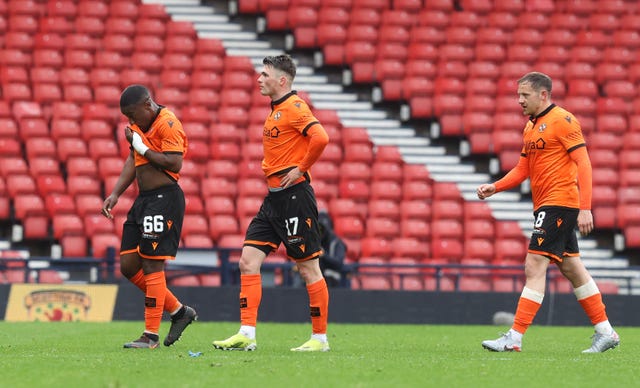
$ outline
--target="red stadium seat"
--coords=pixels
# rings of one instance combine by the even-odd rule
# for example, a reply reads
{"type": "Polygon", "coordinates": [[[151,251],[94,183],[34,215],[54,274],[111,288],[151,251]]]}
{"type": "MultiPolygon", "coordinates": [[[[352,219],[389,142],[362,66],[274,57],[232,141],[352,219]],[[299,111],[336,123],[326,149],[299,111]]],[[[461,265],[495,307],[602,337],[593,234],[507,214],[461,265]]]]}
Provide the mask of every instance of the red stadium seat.
{"type": "Polygon", "coordinates": [[[353,199],[357,201],[365,201],[369,200],[371,188],[367,181],[363,180],[355,180],[341,179],[338,184],[339,194],[341,197],[353,199]]]}
{"type": "Polygon", "coordinates": [[[362,217],[366,216],[367,208],[363,205],[358,203],[354,200],[349,198],[333,198],[329,204],[329,212],[332,216],[337,217],[349,216],[362,218],[362,217]]]}
{"type": "Polygon", "coordinates": [[[66,160],[66,166],[67,172],[69,176],[76,176],[80,175],[93,176],[97,176],[98,172],[97,163],[92,159],[84,155],[79,156],[68,157],[66,160]]]}
{"type": "Polygon", "coordinates": [[[30,194],[36,192],[36,182],[29,174],[11,174],[6,177],[6,190],[9,195],[12,199],[19,195],[30,194]]]}
{"type": "Polygon", "coordinates": [[[403,195],[403,200],[407,201],[418,200],[422,200],[424,201],[431,200],[432,196],[432,187],[429,182],[421,181],[409,181],[405,180],[402,187],[403,195]]]}
{"type": "Polygon", "coordinates": [[[22,143],[18,139],[12,138],[6,137],[8,138],[0,138],[0,150],[3,156],[18,157],[22,157],[22,143]]]}
{"type": "Polygon", "coordinates": [[[640,132],[638,131],[632,131],[626,133],[622,135],[622,148],[625,149],[632,149],[640,147],[640,132]]]}
{"type": "Polygon", "coordinates": [[[29,163],[29,170],[30,174],[34,177],[41,175],[59,175],[61,174],[59,162],[55,156],[53,157],[36,157],[30,158],[29,163]]]}
{"type": "Polygon", "coordinates": [[[363,257],[367,257],[390,258],[393,254],[393,248],[390,240],[381,238],[373,237],[366,237],[361,240],[361,253],[363,257]]]}
{"type": "Polygon", "coordinates": [[[100,194],[90,193],[84,193],[75,195],[75,205],[76,211],[79,216],[84,217],[91,214],[100,214],[102,207],[103,203],[103,199],[100,194]]]}
{"type": "Polygon", "coordinates": [[[364,236],[364,225],[362,221],[359,217],[350,216],[346,216],[338,217],[334,215],[334,227],[337,234],[342,237],[347,238],[360,238],[364,236]]]}
{"type": "Polygon", "coordinates": [[[602,149],[609,150],[618,151],[623,148],[624,142],[624,136],[620,136],[614,133],[608,132],[593,132],[588,134],[587,139],[587,144],[590,150],[595,150],[602,149]]]}
{"type": "Polygon", "coordinates": [[[101,1],[89,1],[85,1],[78,3],[77,7],[77,11],[78,15],[83,16],[88,16],[105,19],[109,14],[109,6],[102,2],[101,1]]]}
{"type": "Polygon", "coordinates": [[[470,239],[466,239],[464,246],[464,258],[479,259],[485,262],[491,262],[494,258],[494,247],[493,243],[490,239],[478,238],[474,238],[470,239]]]}
{"type": "Polygon", "coordinates": [[[185,193],[185,210],[187,214],[204,214],[204,204],[202,199],[199,193],[199,186],[198,182],[188,177],[183,176],[180,181],[184,191],[185,193]],[[191,182],[193,183],[186,183],[191,182]]]}
{"type": "Polygon", "coordinates": [[[490,220],[486,219],[474,219],[472,218],[465,221],[465,226],[464,231],[465,241],[468,241],[472,239],[486,239],[490,240],[494,238],[495,234],[494,226],[494,222],[490,220]]]}
{"type": "Polygon", "coordinates": [[[370,180],[371,176],[371,169],[369,165],[365,163],[357,161],[352,162],[345,162],[340,165],[339,170],[339,176],[346,180],[370,180]]]}
{"type": "Polygon", "coordinates": [[[632,82],[625,80],[613,80],[604,84],[603,88],[604,92],[607,96],[614,97],[620,97],[626,99],[632,99],[636,97],[637,93],[634,85],[632,82]]]}
{"type": "Polygon", "coordinates": [[[596,119],[597,130],[604,132],[615,133],[621,136],[627,131],[628,126],[626,116],[621,114],[599,114],[596,119]]]}
{"type": "Polygon", "coordinates": [[[7,83],[2,86],[3,90],[3,94],[5,99],[11,102],[18,101],[28,101],[32,99],[32,92],[30,87],[25,83],[7,83]]]}
{"type": "MultiPolygon", "coordinates": [[[[103,39],[103,44],[105,43],[104,40],[110,35],[116,35],[133,36],[136,30],[136,26],[133,20],[126,17],[122,17],[115,15],[113,15],[105,20],[104,31],[106,35],[103,39]]],[[[133,41],[131,41],[131,47],[133,50],[133,41]]]]}
{"type": "Polygon", "coordinates": [[[209,234],[209,228],[208,219],[204,215],[200,214],[185,214],[185,216],[182,230],[183,236],[194,234],[207,235],[209,234]]]}
{"type": "Polygon", "coordinates": [[[523,239],[517,239],[506,238],[502,239],[495,240],[495,261],[500,262],[507,260],[518,260],[522,258],[526,253],[526,249],[527,247],[523,239]]]}
{"type": "MultiPolygon", "coordinates": [[[[154,53],[160,55],[164,54],[165,43],[164,39],[158,35],[136,35],[133,41],[133,47],[135,51],[139,52],[154,53]]],[[[164,24],[158,23],[162,26],[164,24]]],[[[147,22],[151,22],[148,19],[147,22]]]]}
{"type": "Polygon", "coordinates": [[[223,180],[218,178],[214,178],[204,177],[201,182],[201,187],[202,195],[205,199],[210,196],[217,196],[215,195],[227,196],[235,198],[237,194],[237,189],[236,182],[234,181],[223,180]]]}
{"type": "Polygon", "coordinates": [[[458,239],[450,238],[434,238],[431,242],[431,247],[432,257],[439,259],[443,259],[452,262],[457,262],[464,257],[464,250],[462,242],[458,239]]]}
{"type": "Polygon", "coordinates": [[[81,257],[87,257],[88,253],[88,246],[87,237],[80,235],[65,235],[60,239],[60,243],[62,250],[62,257],[66,258],[81,257]]]}
{"type": "Polygon", "coordinates": [[[75,203],[70,195],[64,193],[55,192],[47,194],[44,198],[45,198],[45,206],[46,210],[50,217],[61,214],[75,214],[76,210],[75,203]]]}
{"type": "MultiPolygon", "coordinates": [[[[130,56],[134,51],[134,43],[133,39],[129,36],[122,33],[115,33],[107,35],[103,38],[103,47],[106,53],[111,53],[112,56],[117,54],[126,56],[130,56]]],[[[96,57],[96,63],[100,65],[105,65],[105,62],[98,62],[98,57],[96,57]]],[[[111,65],[110,62],[106,64],[111,65]]]]}
{"type": "Polygon", "coordinates": [[[53,237],[58,240],[67,235],[84,235],[84,223],[82,219],[78,215],[74,214],[57,214],[52,216],[52,221],[53,237]]]}
{"type": "Polygon", "coordinates": [[[20,156],[6,156],[4,157],[0,157],[0,176],[6,177],[12,174],[28,174],[28,167],[25,159],[20,156]]]}
{"type": "Polygon", "coordinates": [[[207,161],[205,175],[209,177],[214,177],[227,179],[232,180],[236,180],[238,176],[239,168],[237,164],[229,160],[219,159],[214,160],[207,161]]]}
{"type": "Polygon", "coordinates": [[[240,232],[238,222],[235,216],[236,215],[221,214],[217,215],[211,215],[209,218],[209,235],[214,241],[218,242],[222,236],[230,235],[234,235],[240,232]]]}
{"type": "Polygon", "coordinates": [[[206,214],[212,216],[224,214],[232,215],[235,214],[235,205],[234,201],[230,198],[226,196],[212,196],[205,198],[205,203],[204,203],[206,214]]]}
{"type": "Polygon", "coordinates": [[[372,199],[368,204],[368,217],[379,218],[388,218],[396,220],[399,219],[400,213],[400,209],[398,203],[394,201],[385,199],[372,199]]]}
{"type": "Polygon", "coordinates": [[[183,237],[184,246],[187,248],[191,248],[210,249],[214,247],[214,243],[211,237],[207,235],[197,234],[190,234],[183,237]]]}
{"type": "MultiPolygon", "coordinates": [[[[372,176],[373,181],[394,181],[401,184],[403,180],[403,170],[401,164],[392,162],[384,162],[376,161],[372,166],[371,170],[372,176]]],[[[379,149],[376,155],[376,160],[380,154],[379,149]]],[[[317,172],[313,175],[317,177],[317,172]]]]}
{"type": "Polygon", "coordinates": [[[595,227],[600,229],[613,229],[617,227],[616,206],[607,204],[606,205],[594,206],[592,210],[594,221],[595,227]]]}
{"type": "Polygon", "coordinates": [[[214,38],[204,38],[200,37],[196,42],[196,53],[199,54],[205,53],[214,54],[221,58],[225,55],[225,49],[223,44],[221,40],[214,38]]]}
{"type": "Polygon", "coordinates": [[[402,220],[410,219],[423,220],[431,220],[432,211],[431,207],[431,203],[427,202],[423,200],[403,200],[400,204],[400,211],[402,220]]]}
{"type": "Polygon", "coordinates": [[[362,275],[355,278],[352,286],[354,289],[369,290],[391,290],[392,288],[391,282],[388,276],[384,275],[362,275]]]}
{"type": "Polygon", "coordinates": [[[411,258],[417,261],[431,256],[430,248],[429,244],[425,241],[417,238],[401,236],[392,240],[392,246],[393,250],[392,253],[394,258],[411,258]]]}
{"type": "Polygon", "coordinates": [[[13,200],[14,204],[15,217],[18,219],[23,219],[27,216],[32,215],[46,215],[45,205],[43,199],[39,195],[35,194],[25,194],[21,195],[17,195],[13,200]]]}
{"type": "Polygon", "coordinates": [[[421,241],[430,241],[431,237],[431,225],[428,219],[402,218],[400,220],[400,236],[403,237],[415,238],[421,241]]]}
{"type": "Polygon", "coordinates": [[[611,199],[617,197],[617,201],[619,204],[636,203],[636,204],[640,203],[640,187],[621,187],[617,189],[617,194],[609,197],[609,204],[611,201],[611,199]]]}
{"type": "Polygon", "coordinates": [[[620,176],[617,169],[607,168],[601,168],[594,165],[592,174],[593,176],[593,186],[600,186],[609,185],[617,188],[620,184],[620,176]]]}
{"type": "Polygon", "coordinates": [[[50,193],[59,193],[63,194],[66,193],[66,183],[62,176],[63,175],[41,175],[36,178],[36,184],[37,192],[43,197],[50,193]]]}
{"type": "Polygon", "coordinates": [[[464,214],[462,204],[460,200],[442,198],[435,201],[432,205],[432,216],[434,220],[447,219],[462,219],[464,214]]]}
{"type": "Polygon", "coordinates": [[[101,182],[96,175],[67,175],[67,190],[70,195],[77,198],[78,195],[84,195],[88,194],[92,195],[101,196],[102,194],[102,189],[101,182]]]}
{"type": "Polygon", "coordinates": [[[37,157],[56,157],[56,145],[54,141],[49,137],[30,137],[25,140],[25,147],[27,159],[31,159],[37,157]]]}
{"type": "Polygon", "coordinates": [[[120,238],[116,234],[112,233],[97,233],[90,237],[91,251],[92,257],[97,258],[102,258],[106,257],[108,247],[109,248],[114,248],[115,250],[116,256],[118,256],[120,247],[120,238]]]}

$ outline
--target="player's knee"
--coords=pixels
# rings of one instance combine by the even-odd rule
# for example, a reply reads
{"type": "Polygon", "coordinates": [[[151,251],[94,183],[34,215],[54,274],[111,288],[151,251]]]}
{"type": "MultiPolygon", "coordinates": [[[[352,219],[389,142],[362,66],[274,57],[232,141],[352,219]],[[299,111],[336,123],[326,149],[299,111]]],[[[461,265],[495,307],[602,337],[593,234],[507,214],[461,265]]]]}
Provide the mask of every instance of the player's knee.
{"type": "Polygon", "coordinates": [[[318,260],[309,260],[311,261],[301,262],[297,263],[297,268],[298,266],[300,276],[304,280],[306,284],[310,284],[322,278],[322,273],[318,264],[318,260]]]}
{"type": "Polygon", "coordinates": [[[239,261],[239,269],[242,274],[256,274],[260,272],[261,261],[248,257],[242,256],[239,261]]]}

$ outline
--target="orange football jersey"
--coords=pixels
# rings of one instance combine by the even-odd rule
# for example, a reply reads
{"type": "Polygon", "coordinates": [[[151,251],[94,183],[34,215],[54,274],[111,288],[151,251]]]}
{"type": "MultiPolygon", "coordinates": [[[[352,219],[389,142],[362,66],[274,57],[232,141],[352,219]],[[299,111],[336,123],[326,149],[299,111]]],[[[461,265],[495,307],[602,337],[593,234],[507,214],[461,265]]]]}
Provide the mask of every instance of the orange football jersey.
{"type": "MultiPolygon", "coordinates": [[[[129,126],[132,130],[138,132],[142,137],[144,142],[151,150],[162,153],[182,153],[184,158],[187,152],[188,141],[181,123],[177,118],[174,113],[166,108],[162,108],[149,130],[145,134],[136,124],[129,126]]],[[[134,151],[135,167],[149,163],[148,159],[134,151]]],[[[166,170],[163,171],[178,181],[180,174],[166,170]]]]}

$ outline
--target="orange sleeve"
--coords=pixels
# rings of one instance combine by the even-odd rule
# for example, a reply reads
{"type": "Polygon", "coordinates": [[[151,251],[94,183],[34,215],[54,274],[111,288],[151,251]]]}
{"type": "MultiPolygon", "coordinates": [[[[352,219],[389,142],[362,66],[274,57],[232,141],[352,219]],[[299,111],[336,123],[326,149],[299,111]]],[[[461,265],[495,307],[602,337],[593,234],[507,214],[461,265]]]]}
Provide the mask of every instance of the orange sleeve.
{"type": "Polygon", "coordinates": [[[525,156],[521,155],[519,159],[518,164],[511,170],[502,178],[494,183],[497,192],[508,190],[515,187],[521,183],[529,176],[528,165],[527,161],[525,156]]]}
{"type": "Polygon", "coordinates": [[[298,167],[302,172],[308,171],[314,163],[318,160],[329,141],[328,135],[324,128],[318,123],[316,123],[307,130],[307,134],[310,138],[307,152],[298,167]]]}
{"type": "Polygon", "coordinates": [[[579,147],[572,151],[570,155],[573,161],[577,164],[578,174],[578,181],[580,205],[580,209],[585,210],[591,210],[592,190],[592,169],[589,156],[586,147],[579,147]]]}

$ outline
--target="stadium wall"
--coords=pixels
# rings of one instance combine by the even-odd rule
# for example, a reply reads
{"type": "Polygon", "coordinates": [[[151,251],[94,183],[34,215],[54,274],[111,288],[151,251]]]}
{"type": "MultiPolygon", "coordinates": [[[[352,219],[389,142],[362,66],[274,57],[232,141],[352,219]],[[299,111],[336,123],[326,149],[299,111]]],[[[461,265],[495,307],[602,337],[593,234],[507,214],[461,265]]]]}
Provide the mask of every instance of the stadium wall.
{"type": "MultiPolygon", "coordinates": [[[[430,324],[491,324],[494,313],[498,311],[514,312],[519,294],[511,293],[451,293],[396,291],[370,291],[339,289],[330,289],[330,322],[339,323],[430,324]]],[[[238,297],[239,291],[238,287],[203,288],[197,287],[172,287],[172,291],[184,302],[196,308],[201,321],[239,321],[238,297]]],[[[308,322],[308,297],[304,288],[265,288],[259,315],[260,322],[308,322]]],[[[582,326],[590,324],[573,294],[547,294],[542,307],[535,321],[536,325],[559,325],[582,326]]],[[[610,320],[617,326],[640,326],[640,310],[635,307],[638,296],[618,295],[605,295],[604,300],[607,305],[610,320]]],[[[112,320],[143,320],[142,295],[138,289],[130,285],[119,285],[112,320]]],[[[0,285],[0,317],[5,316],[11,285],[0,285]]]]}
{"type": "MultiPolygon", "coordinates": [[[[498,311],[514,312],[519,294],[507,293],[448,293],[399,291],[370,291],[339,289],[330,289],[330,323],[385,323],[408,324],[491,324],[494,313],[498,311]]],[[[203,288],[191,287],[172,287],[172,291],[184,302],[196,308],[202,321],[239,321],[238,287],[203,288]]],[[[258,321],[267,322],[309,322],[308,297],[305,288],[264,288],[258,321]]],[[[562,325],[581,326],[590,324],[573,294],[547,295],[535,323],[543,325],[562,325]]],[[[640,326],[640,309],[633,307],[637,302],[637,296],[615,295],[604,295],[611,321],[617,326],[640,326]]],[[[142,298],[139,290],[131,286],[120,286],[114,314],[114,320],[143,320],[142,298]]]]}

